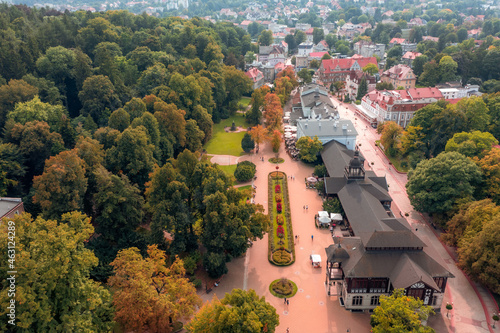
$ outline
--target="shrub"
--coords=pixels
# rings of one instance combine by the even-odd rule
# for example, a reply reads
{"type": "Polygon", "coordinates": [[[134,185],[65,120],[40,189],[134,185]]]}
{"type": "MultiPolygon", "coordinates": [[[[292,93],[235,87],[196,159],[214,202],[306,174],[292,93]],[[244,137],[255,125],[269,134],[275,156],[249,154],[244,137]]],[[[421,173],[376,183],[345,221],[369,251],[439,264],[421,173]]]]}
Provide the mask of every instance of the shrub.
{"type": "Polygon", "coordinates": [[[278,250],[273,253],[273,261],[278,264],[286,264],[290,262],[291,260],[291,254],[284,250],[278,250]]]}
{"type": "Polygon", "coordinates": [[[241,142],[242,149],[247,153],[251,151],[251,150],[255,148],[255,143],[252,139],[249,133],[247,131],[244,136],[241,142]]]}
{"type": "Polygon", "coordinates": [[[287,279],[283,278],[273,284],[272,288],[275,293],[286,296],[287,295],[291,295],[293,292],[293,286],[291,282],[287,279]]]}
{"type": "Polygon", "coordinates": [[[323,178],[321,177],[327,176],[327,170],[324,164],[319,164],[314,167],[314,174],[318,177],[323,178]]]}
{"type": "Polygon", "coordinates": [[[256,171],[256,167],[254,163],[248,161],[245,161],[238,163],[236,168],[234,172],[234,175],[237,181],[242,182],[248,181],[252,179],[254,176],[256,171]]]}

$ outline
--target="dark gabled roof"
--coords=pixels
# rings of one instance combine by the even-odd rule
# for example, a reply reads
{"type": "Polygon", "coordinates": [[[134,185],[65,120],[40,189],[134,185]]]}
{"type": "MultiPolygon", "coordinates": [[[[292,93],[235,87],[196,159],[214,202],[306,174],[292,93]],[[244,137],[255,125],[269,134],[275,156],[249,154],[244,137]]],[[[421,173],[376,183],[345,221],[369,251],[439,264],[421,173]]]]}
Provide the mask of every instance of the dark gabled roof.
{"type": "Polygon", "coordinates": [[[389,275],[389,277],[394,288],[406,288],[416,283],[421,282],[425,283],[428,286],[436,290],[440,290],[434,281],[432,276],[431,276],[423,269],[418,265],[405,253],[400,256],[400,259],[393,269],[389,275]]]}
{"type": "Polygon", "coordinates": [[[347,182],[347,179],[343,176],[341,177],[331,177],[325,178],[324,185],[325,183],[325,193],[330,194],[335,194],[337,195],[340,190],[344,187],[347,182]]]}
{"type": "Polygon", "coordinates": [[[326,253],[328,262],[334,262],[341,263],[346,260],[350,257],[346,249],[340,243],[330,245],[328,248],[325,248],[326,253]]]}
{"type": "MultiPolygon", "coordinates": [[[[382,232],[378,232],[375,230],[366,241],[363,241],[365,248],[374,248],[393,247],[402,248],[406,247],[417,248],[422,248],[426,246],[424,242],[409,229],[401,229],[399,230],[385,230],[382,232]]],[[[389,227],[384,223],[382,226],[385,228],[389,227]]]]}
{"type": "Polygon", "coordinates": [[[344,168],[354,156],[354,152],[347,149],[345,145],[342,144],[335,141],[330,141],[323,146],[323,150],[321,152],[322,159],[330,177],[344,177],[344,168]]]}

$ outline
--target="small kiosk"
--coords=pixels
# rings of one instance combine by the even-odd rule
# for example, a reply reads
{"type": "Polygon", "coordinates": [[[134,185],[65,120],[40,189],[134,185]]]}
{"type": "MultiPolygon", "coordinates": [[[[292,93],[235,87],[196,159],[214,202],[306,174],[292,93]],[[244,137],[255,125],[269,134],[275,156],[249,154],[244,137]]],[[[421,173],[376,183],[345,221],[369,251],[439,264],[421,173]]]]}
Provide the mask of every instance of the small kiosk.
{"type": "Polygon", "coordinates": [[[321,256],[318,254],[311,254],[310,257],[311,263],[314,268],[320,268],[321,266],[321,256]]]}

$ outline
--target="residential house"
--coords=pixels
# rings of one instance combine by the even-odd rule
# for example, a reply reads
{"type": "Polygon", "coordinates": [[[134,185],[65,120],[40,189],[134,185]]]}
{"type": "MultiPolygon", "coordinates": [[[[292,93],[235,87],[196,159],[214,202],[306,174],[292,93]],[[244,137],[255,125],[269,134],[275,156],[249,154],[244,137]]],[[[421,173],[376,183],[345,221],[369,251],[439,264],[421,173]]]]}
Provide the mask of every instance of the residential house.
{"type": "Polygon", "coordinates": [[[412,18],[407,24],[408,28],[412,28],[418,26],[425,26],[427,23],[428,22],[424,19],[420,18],[416,17],[418,18],[412,18]]]}
{"type": "Polygon", "coordinates": [[[311,53],[313,52],[313,45],[312,41],[311,43],[302,42],[304,43],[299,44],[298,49],[298,55],[301,56],[307,56],[311,53]]]}
{"type": "Polygon", "coordinates": [[[309,29],[311,28],[311,24],[303,23],[298,23],[295,25],[295,29],[298,30],[300,30],[304,32],[309,29]]]}
{"type": "Polygon", "coordinates": [[[13,218],[17,215],[19,215],[25,212],[23,203],[21,198],[17,198],[1,197],[0,200],[0,221],[4,218],[11,219],[13,218]]]}
{"type": "Polygon", "coordinates": [[[389,43],[389,49],[395,46],[396,45],[400,45],[404,43],[408,43],[407,42],[404,38],[392,38],[389,43]]]}
{"type": "Polygon", "coordinates": [[[433,41],[437,43],[439,40],[439,38],[438,37],[428,36],[423,36],[422,39],[424,41],[428,40],[433,41]]]}
{"type": "MultiPolygon", "coordinates": [[[[264,76],[264,81],[267,83],[273,83],[275,79],[276,72],[275,70],[275,66],[269,63],[265,65],[262,65],[260,68],[264,76]]],[[[281,61],[279,64],[283,64],[281,61]]]]}
{"type": "Polygon", "coordinates": [[[313,34],[314,28],[310,27],[312,28],[310,28],[305,31],[306,37],[306,42],[311,43],[313,43],[313,34]]]}
{"type": "Polygon", "coordinates": [[[345,88],[348,95],[351,100],[356,100],[357,98],[359,86],[362,80],[365,79],[367,84],[367,93],[375,90],[376,84],[377,82],[376,77],[363,72],[359,70],[357,71],[353,71],[346,77],[346,81],[345,88]]]}
{"type": "Polygon", "coordinates": [[[319,77],[322,82],[327,86],[337,81],[345,81],[347,76],[352,72],[362,70],[367,64],[372,63],[378,66],[377,61],[375,57],[364,57],[359,56],[355,57],[342,59],[334,58],[336,59],[328,59],[322,60],[322,63],[319,69],[319,77]]]}
{"type": "Polygon", "coordinates": [[[417,50],[417,43],[410,43],[406,42],[408,43],[402,43],[401,45],[402,49],[402,53],[405,54],[407,52],[412,52],[417,50]]]}
{"type": "Polygon", "coordinates": [[[314,46],[314,50],[315,52],[319,52],[328,51],[329,49],[329,47],[325,40],[323,40],[319,42],[319,43],[314,46]]]}
{"type": "Polygon", "coordinates": [[[253,22],[249,20],[245,20],[241,22],[239,26],[246,31],[248,31],[248,26],[253,22]]]}
{"type": "Polygon", "coordinates": [[[380,304],[380,296],[384,295],[388,296],[396,289],[403,288],[407,296],[416,297],[439,313],[444,297],[447,280],[454,277],[437,251],[418,236],[405,218],[395,216],[391,209],[392,198],[389,193],[386,176],[377,176],[373,170],[366,170],[364,165],[365,161],[357,149],[353,151],[334,140],[324,145],[321,155],[329,176],[324,178],[324,189],[327,196],[338,198],[344,211],[344,219],[342,223],[345,230],[341,237],[333,237],[333,244],[326,248],[326,271],[325,282],[328,296],[337,296],[340,303],[346,310],[357,311],[372,310],[380,304]]]}
{"type": "Polygon", "coordinates": [[[359,35],[365,32],[366,29],[371,28],[372,28],[371,24],[367,23],[354,24],[350,22],[348,22],[338,29],[337,34],[339,38],[345,37],[345,38],[350,40],[359,35]]]}
{"type": "Polygon", "coordinates": [[[385,71],[381,74],[380,79],[383,82],[393,83],[394,88],[403,87],[407,89],[415,88],[416,80],[416,76],[413,71],[408,65],[398,64],[385,71]]]}
{"type": "Polygon", "coordinates": [[[355,53],[360,55],[363,57],[370,57],[377,56],[381,59],[385,58],[384,57],[385,51],[385,44],[376,44],[372,42],[363,40],[360,40],[354,44],[354,49],[355,53]]]}
{"type": "Polygon", "coordinates": [[[303,68],[307,68],[309,65],[308,55],[299,55],[295,56],[296,61],[295,65],[298,70],[302,69],[303,68]]]}
{"type": "Polygon", "coordinates": [[[259,45],[259,53],[258,58],[259,62],[264,63],[265,63],[268,61],[270,52],[273,50],[273,46],[271,45],[267,46],[259,45]]]}
{"type": "Polygon", "coordinates": [[[402,57],[402,60],[405,64],[411,68],[412,68],[412,64],[416,57],[421,56],[422,54],[418,52],[407,51],[402,57]]]}
{"type": "Polygon", "coordinates": [[[388,90],[381,91],[375,90],[362,97],[361,104],[356,106],[358,115],[370,122],[373,126],[386,121],[393,121],[405,128],[410,122],[416,111],[425,106],[444,98],[440,90],[434,87],[429,87],[425,88],[415,88],[404,90],[388,90]]]}
{"type": "Polygon", "coordinates": [[[322,52],[313,52],[309,54],[308,58],[309,62],[312,60],[321,60],[324,55],[328,54],[328,52],[324,51],[322,52]]]}
{"type": "Polygon", "coordinates": [[[257,68],[253,68],[249,70],[244,74],[246,75],[252,80],[253,84],[253,89],[257,89],[261,87],[265,82],[264,76],[262,72],[258,69],[257,68]]]}
{"type": "Polygon", "coordinates": [[[279,45],[273,45],[268,55],[268,60],[267,58],[268,63],[272,65],[273,66],[277,64],[277,63],[284,62],[286,61],[287,55],[283,47],[279,45]]]}

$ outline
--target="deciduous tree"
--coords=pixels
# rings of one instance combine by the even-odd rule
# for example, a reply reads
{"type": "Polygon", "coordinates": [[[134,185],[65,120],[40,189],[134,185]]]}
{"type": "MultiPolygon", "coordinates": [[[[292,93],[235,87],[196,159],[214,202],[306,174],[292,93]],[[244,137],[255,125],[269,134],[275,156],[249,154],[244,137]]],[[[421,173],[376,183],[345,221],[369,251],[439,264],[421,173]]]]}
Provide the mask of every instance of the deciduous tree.
{"type": "Polygon", "coordinates": [[[265,97],[264,106],[263,105],[264,111],[264,116],[266,120],[266,128],[270,134],[274,129],[281,129],[283,112],[280,99],[277,95],[272,93],[268,93],[265,97]]]}
{"type": "Polygon", "coordinates": [[[476,162],[481,169],[484,175],[484,179],[485,185],[483,189],[483,195],[492,199],[498,205],[500,205],[500,148],[492,148],[482,159],[475,158],[476,162]]]}
{"type": "Polygon", "coordinates": [[[105,126],[112,111],[121,106],[121,103],[114,86],[107,76],[100,75],[96,75],[87,78],[83,83],[83,87],[79,94],[80,102],[81,100],[83,106],[82,110],[82,114],[86,116],[90,115],[96,123],[102,126],[105,126]]]}
{"type": "Polygon", "coordinates": [[[83,210],[83,200],[85,192],[87,188],[87,180],[85,173],[84,161],[78,155],[75,149],[70,151],[64,151],[55,156],[50,157],[46,162],[43,174],[39,176],[35,176],[33,182],[33,187],[35,191],[34,202],[40,204],[44,216],[48,218],[56,218],[61,215],[68,212],[78,210],[83,210]]]}
{"type": "MultiPolygon", "coordinates": [[[[98,283],[89,279],[89,271],[97,265],[97,259],[91,250],[86,249],[84,245],[94,231],[89,218],[78,212],[63,214],[59,222],[55,220],[45,220],[39,217],[35,220],[28,214],[17,215],[14,219],[16,235],[16,325],[22,330],[37,332],[60,331],[86,331],[105,332],[113,329],[113,313],[110,293],[98,283]]],[[[6,292],[0,294],[0,315],[6,319],[10,298],[6,292]]],[[[7,249],[9,223],[2,223],[0,237],[0,245],[7,249]]],[[[8,288],[7,269],[1,269],[0,276],[4,283],[3,288],[8,288]]],[[[0,330],[9,331],[7,320],[0,323],[0,330]]],[[[7,260],[7,250],[5,252],[5,260],[7,260]]]]}
{"type": "Polygon", "coordinates": [[[139,186],[139,188],[144,189],[144,184],[148,179],[148,175],[153,169],[155,161],[153,154],[155,148],[151,143],[147,135],[147,130],[142,126],[134,128],[128,128],[118,136],[115,146],[106,151],[106,160],[110,170],[116,173],[123,172],[128,176],[131,181],[139,186]]]}
{"type": "Polygon", "coordinates": [[[474,131],[472,132],[465,132],[457,133],[446,143],[445,151],[456,151],[464,155],[472,158],[476,156],[480,158],[492,149],[493,146],[498,144],[498,140],[489,133],[487,132],[474,131]]]}
{"type": "Polygon", "coordinates": [[[396,150],[398,146],[400,137],[403,132],[403,128],[396,123],[392,121],[387,122],[383,123],[383,128],[381,134],[381,138],[380,140],[385,149],[390,156],[394,156],[396,154],[396,150]]]}
{"type": "Polygon", "coordinates": [[[318,155],[323,147],[321,142],[316,135],[314,138],[308,136],[304,136],[297,140],[296,146],[299,151],[299,158],[305,162],[314,163],[317,159],[318,155]]]}
{"type": "Polygon", "coordinates": [[[258,125],[256,126],[251,128],[249,132],[248,132],[250,135],[252,139],[257,145],[257,153],[258,151],[261,143],[263,143],[266,139],[267,135],[266,130],[262,125],[258,125]]]}
{"type": "Polygon", "coordinates": [[[165,253],[153,245],[148,247],[148,257],[144,259],[137,248],[131,248],[120,251],[117,257],[111,264],[116,274],[109,279],[109,284],[114,289],[113,302],[116,309],[115,320],[121,324],[125,330],[157,332],[173,332],[172,324],[179,319],[189,318],[195,311],[196,307],[201,305],[201,301],[197,294],[194,286],[185,277],[185,271],[182,261],[177,258],[171,266],[167,267],[165,253]]]}
{"type": "Polygon", "coordinates": [[[380,305],[374,309],[370,324],[374,333],[390,333],[407,332],[434,333],[435,331],[430,327],[422,325],[422,321],[426,321],[430,314],[434,314],[434,310],[429,306],[423,305],[423,301],[410,296],[406,296],[403,289],[395,289],[391,296],[380,295],[380,305]]]}
{"type": "Polygon", "coordinates": [[[421,212],[426,212],[432,214],[446,214],[452,211],[459,199],[472,198],[476,187],[479,183],[482,175],[478,166],[474,164],[471,160],[457,152],[443,152],[433,159],[420,161],[416,168],[408,173],[408,180],[406,187],[410,201],[415,209],[421,212]]]}
{"type": "Polygon", "coordinates": [[[270,332],[274,332],[279,323],[279,317],[274,307],[266,301],[264,297],[259,297],[254,290],[245,291],[240,289],[234,289],[230,294],[226,293],[225,297],[220,301],[215,295],[212,302],[205,304],[186,327],[191,332],[231,332],[239,329],[245,326],[245,331],[250,333],[270,332]]]}

